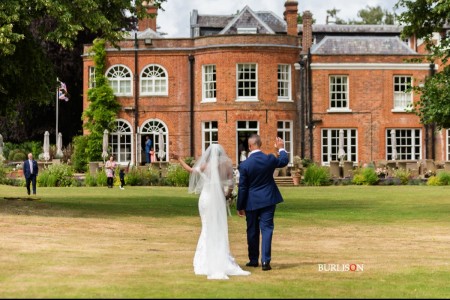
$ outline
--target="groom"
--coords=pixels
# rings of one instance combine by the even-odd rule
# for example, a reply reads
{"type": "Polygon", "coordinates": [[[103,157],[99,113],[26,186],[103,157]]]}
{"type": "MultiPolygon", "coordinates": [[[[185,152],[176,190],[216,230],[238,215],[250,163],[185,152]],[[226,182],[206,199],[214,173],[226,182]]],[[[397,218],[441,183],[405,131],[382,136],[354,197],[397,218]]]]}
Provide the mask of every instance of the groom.
{"type": "Polygon", "coordinates": [[[239,184],[237,204],[238,215],[242,217],[246,215],[247,231],[247,237],[249,262],[245,266],[259,267],[259,250],[260,232],[262,237],[261,250],[261,256],[262,270],[265,271],[271,270],[271,248],[274,225],[274,216],[276,204],[283,202],[281,194],[274,180],[273,175],[275,169],[284,167],[288,164],[289,160],[287,153],[284,148],[284,141],[277,136],[275,146],[279,152],[278,158],[271,154],[264,154],[260,149],[262,143],[259,135],[253,133],[248,140],[248,145],[250,152],[247,159],[239,164],[239,184]]]}

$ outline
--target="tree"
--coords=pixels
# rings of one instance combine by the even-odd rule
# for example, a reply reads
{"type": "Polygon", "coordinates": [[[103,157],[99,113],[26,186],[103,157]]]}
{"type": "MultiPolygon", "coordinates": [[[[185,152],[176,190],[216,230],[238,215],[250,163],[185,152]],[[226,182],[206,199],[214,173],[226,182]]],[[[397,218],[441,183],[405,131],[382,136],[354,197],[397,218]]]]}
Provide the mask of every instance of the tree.
{"type": "MultiPolygon", "coordinates": [[[[297,24],[303,24],[303,14],[298,14],[297,17],[297,24]]],[[[316,19],[312,18],[312,24],[315,24],[316,23],[316,19]]]]}
{"type": "MultiPolygon", "coordinates": [[[[60,107],[62,113],[66,111],[63,127],[71,127],[72,133],[81,127],[80,117],[82,109],[81,102],[81,83],[82,66],[81,57],[83,45],[91,43],[95,37],[101,37],[114,44],[122,38],[124,31],[134,28],[137,17],[149,16],[142,5],[144,1],[136,1],[136,6],[133,5],[134,1],[124,0],[86,0],[82,1],[64,0],[32,0],[28,1],[9,0],[0,2],[0,126],[4,140],[19,142],[29,139],[41,139],[43,132],[53,124],[53,119],[46,116],[55,116],[55,94],[57,86],[57,77],[67,84],[72,99],[60,107]]],[[[154,0],[154,4],[159,8],[165,0],[154,0]]]]}
{"type": "Polygon", "coordinates": [[[335,8],[325,11],[327,12],[326,20],[326,24],[332,23],[339,24],[346,24],[346,22],[342,19],[338,17],[337,18],[337,14],[340,10],[339,10],[335,8]],[[333,20],[335,21],[330,21],[329,19],[330,17],[335,19],[333,20]]]}
{"type": "Polygon", "coordinates": [[[394,24],[394,14],[389,12],[388,10],[383,10],[380,5],[375,7],[367,6],[366,5],[366,9],[363,9],[359,10],[357,16],[361,18],[363,20],[360,22],[356,24],[379,24],[377,25],[386,24],[394,24]]]}
{"type": "Polygon", "coordinates": [[[86,153],[89,161],[101,159],[103,133],[106,128],[110,132],[115,129],[115,120],[118,112],[121,106],[115,97],[112,89],[109,84],[107,79],[104,74],[106,67],[106,59],[105,40],[101,39],[95,39],[91,50],[94,54],[95,74],[95,87],[88,89],[88,96],[89,106],[83,113],[82,117],[84,121],[84,126],[89,132],[89,137],[87,143],[86,153]]]}
{"type": "Polygon", "coordinates": [[[450,56],[450,36],[444,33],[444,26],[448,25],[448,20],[450,20],[450,3],[446,1],[412,0],[400,0],[395,7],[397,8],[402,7],[406,9],[399,15],[398,19],[404,27],[402,34],[405,36],[411,36],[415,35],[417,39],[423,39],[425,45],[428,52],[427,58],[430,63],[440,62],[444,66],[442,70],[433,76],[428,77],[423,85],[415,85],[412,89],[420,95],[420,100],[413,104],[412,110],[420,117],[421,123],[426,125],[433,124],[439,129],[444,128],[450,128],[450,84],[449,80],[450,76],[450,67],[447,63],[450,56]],[[440,34],[439,42],[433,39],[434,32],[440,34]]]}

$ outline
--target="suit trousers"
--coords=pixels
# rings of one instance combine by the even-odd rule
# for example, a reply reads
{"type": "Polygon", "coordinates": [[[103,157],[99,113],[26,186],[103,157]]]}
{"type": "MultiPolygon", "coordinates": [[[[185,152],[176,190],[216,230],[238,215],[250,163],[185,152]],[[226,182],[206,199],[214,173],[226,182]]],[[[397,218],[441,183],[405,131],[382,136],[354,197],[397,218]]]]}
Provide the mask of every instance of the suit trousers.
{"type": "Polygon", "coordinates": [[[34,174],[30,174],[30,176],[26,178],[26,186],[28,195],[30,195],[30,183],[32,186],[33,194],[36,194],[36,175],[34,174]]]}
{"type": "Polygon", "coordinates": [[[250,262],[257,263],[259,259],[259,251],[260,233],[262,238],[261,245],[261,262],[265,262],[270,263],[271,259],[271,248],[274,225],[274,216],[276,205],[273,205],[265,207],[256,210],[246,211],[247,232],[248,254],[250,262]]]}

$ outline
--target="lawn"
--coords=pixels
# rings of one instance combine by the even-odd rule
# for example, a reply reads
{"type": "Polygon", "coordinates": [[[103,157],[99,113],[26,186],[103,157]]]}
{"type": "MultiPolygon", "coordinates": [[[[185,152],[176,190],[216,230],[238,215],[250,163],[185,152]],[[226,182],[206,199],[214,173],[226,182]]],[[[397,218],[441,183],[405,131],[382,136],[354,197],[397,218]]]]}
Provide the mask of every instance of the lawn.
{"type": "Polygon", "coordinates": [[[231,250],[238,263],[253,273],[249,276],[238,276],[222,281],[207,280],[204,276],[194,276],[192,262],[200,229],[200,221],[197,209],[197,196],[188,194],[186,188],[156,187],[128,187],[124,190],[99,187],[57,188],[38,188],[38,200],[26,200],[26,188],[0,185],[0,298],[447,298],[450,294],[450,233],[450,187],[410,186],[366,186],[284,187],[280,189],[286,201],[279,205],[276,212],[272,254],[272,271],[264,272],[259,268],[247,268],[245,221],[234,213],[228,218],[231,250]],[[346,271],[350,267],[358,266],[358,271],[346,271]],[[10,197],[25,197],[14,200],[10,197]]]}

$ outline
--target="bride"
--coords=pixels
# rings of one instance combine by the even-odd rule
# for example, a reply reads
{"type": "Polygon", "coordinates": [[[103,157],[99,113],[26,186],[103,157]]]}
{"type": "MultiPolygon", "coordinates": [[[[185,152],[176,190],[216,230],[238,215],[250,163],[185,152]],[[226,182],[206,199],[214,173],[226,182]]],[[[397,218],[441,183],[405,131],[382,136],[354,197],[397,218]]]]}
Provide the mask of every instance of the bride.
{"type": "Polygon", "coordinates": [[[193,193],[200,194],[198,205],[201,219],[202,227],[193,262],[194,268],[195,275],[207,275],[207,279],[228,279],[228,275],[249,275],[250,272],[242,270],[235,260],[230,251],[229,245],[227,217],[225,194],[231,192],[233,188],[233,169],[231,160],[226,154],[222,146],[217,144],[211,144],[199,160],[198,159],[192,168],[184,162],[181,158],[174,155],[178,160],[183,168],[190,172],[189,187],[188,192],[193,193]]]}

